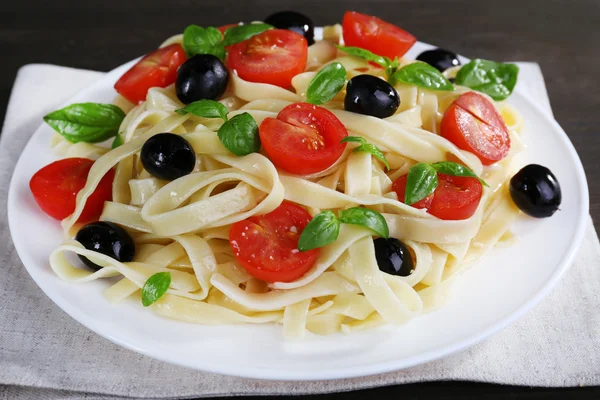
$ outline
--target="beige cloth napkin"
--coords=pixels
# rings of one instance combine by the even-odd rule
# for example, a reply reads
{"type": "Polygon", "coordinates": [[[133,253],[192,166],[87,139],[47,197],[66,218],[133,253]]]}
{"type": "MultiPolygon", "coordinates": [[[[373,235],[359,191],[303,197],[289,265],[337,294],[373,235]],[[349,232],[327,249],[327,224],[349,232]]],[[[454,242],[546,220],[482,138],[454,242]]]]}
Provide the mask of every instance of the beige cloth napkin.
{"type": "MultiPolygon", "coordinates": [[[[0,386],[0,398],[49,398],[62,399],[81,398],[86,392],[86,399],[102,399],[123,397],[171,398],[250,394],[300,394],[334,392],[403,383],[446,380],[460,380],[538,386],[600,385],[600,246],[590,218],[582,247],[573,265],[550,295],[518,322],[484,342],[458,354],[414,368],[363,378],[305,382],[264,381],[238,378],[186,369],[155,360],[120,347],[97,335],[72,319],[49,300],[28,275],[13,246],[7,224],[6,203],[8,184],[15,164],[26,142],[42,121],[42,116],[67,101],[75,93],[101,77],[103,73],[46,65],[27,65],[19,71],[12,93],[0,141],[0,199],[2,210],[0,217],[0,251],[2,274],[0,282],[0,386]]],[[[537,64],[525,63],[521,66],[521,91],[527,92],[550,111],[542,75],[537,64]]]]}

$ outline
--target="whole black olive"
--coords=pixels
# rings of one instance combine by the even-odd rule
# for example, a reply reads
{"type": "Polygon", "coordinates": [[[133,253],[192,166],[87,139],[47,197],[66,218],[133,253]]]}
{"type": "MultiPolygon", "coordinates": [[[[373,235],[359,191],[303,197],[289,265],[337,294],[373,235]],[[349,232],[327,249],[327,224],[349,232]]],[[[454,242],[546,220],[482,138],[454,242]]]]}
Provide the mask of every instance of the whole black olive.
{"type": "Polygon", "coordinates": [[[436,48],[438,49],[428,50],[423,52],[417,56],[416,60],[418,60],[429,64],[437,69],[441,72],[451,67],[460,65],[461,64],[456,54],[452,52],[440,48],[436,48]]]}
{"type": "Polygon", "coordinates": [[[371,75],[358,75],[351,79],[347,85],[344,107],[348,111],[381,118],[389,117],[395,113],[400,104],[400,98],[396,90],[387,81],[371,75]]]}
{"type": "Polygon", "coordinates": [[[144,143],[141,150],[141,162],[145,169],[152,175],[157,178],[165,180],[174,180],[190,173],[195,168],[196,156],[194,150],[188,141],[182,137],[178,135],[170,133],[162,133],[153,136],[144,143]]]}
{"type": "Polygon", "coordinates": [[[294,11],[282,11],[269,15],[264,22],[273,26],[279,29],[285,29],[290,30],[304,36],[306,39],[309,45],[314,44],[314,25],[311,19],[305,15],[294,11]]]}
{"type": "MultiPolygon", "coordinates": [[[[110,222],[95,222],[86,225],[79,230],[74,239],[82,244],[85,248],[108,256],[120,262],[128,262],[133,260],[135,252],[135,245],[130,235],[122,227],[110,222]]],[[[102,267],[92,262],[86,257],[79,255],[84,264],[94,270],[98,270],[102,267]]]]}
{"type": "Polygon", "coordinates": [[[175,85],[177,97],[185,104],[204,99],[217,100],[222,96],[227,87],[229,76],[228,70],[220,59],[210,54],[200,54],[189,59],[179,68],[175,85]]]}
{"type": "Polygon", "coordinates": [[[510,194],[515,204],[525,213],[533,217],[540,218],[550,217],[557,211],[561,203],[562,197],[560,186],[558,180],[550,170],[543,166],[535,164],[531,164],[524,167],[510,179],[510,194]]]}
{"type": "Polygon", "coordinates": [[[386,238],[378,238],[374,240],[376,260],[379,268],[382,272],[399,276],[409,276],[414,270],[414,263],[411,255],[406,245],[398,239],[394,238],[384,239],[386,238]]]}

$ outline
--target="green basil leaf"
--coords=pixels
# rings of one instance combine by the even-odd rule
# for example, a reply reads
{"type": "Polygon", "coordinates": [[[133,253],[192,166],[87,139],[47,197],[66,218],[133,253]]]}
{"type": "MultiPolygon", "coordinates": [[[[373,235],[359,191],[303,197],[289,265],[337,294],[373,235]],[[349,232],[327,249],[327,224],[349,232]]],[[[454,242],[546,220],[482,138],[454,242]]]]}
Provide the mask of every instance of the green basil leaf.
{"type": "Polygon", "coordinates": [[[306,251],[325,246],[335,241],[339,235],[339,232],[341,223],[333,212],[329,210],[326,210],[316,215],[303,230],[298,242],[298,249],[301,251],[306,251]]]}
{"type": "Polygon", "coordinates": [[[225,31],[224,38],[224,45],[227,46],[241,42],[261,33],[267,30],[274,28],[273,26],[268,24],[262,23],[253,24],[241,25],[229,28],[225,31]]]}
{"type": "Polygon", "coordinates": [[[118,133],[115,137],[111,145],[111,149],[114,149],[118,147],[123,144],[122,138],[121,137],[121,133],[118,133]]]}
{"type": "Polygon", "coordinates": [[[88,103],[79,103],[70,105],[64,108],[48,114],[43,118],[46,123],[70,142],[74,143],[81,142],[87,142],[92,143],[101,142],[115,136],[118,132],[119,127],[125,117],[125,113],[117,106],[110,104],[88,103]]]}
{"type": "Polygon", "coordinates": [[[340,141],[340,143],[351,142],[356,142],[362,144],[366,144],[367,142],[364,138],[357,136],[348,136],[346,137],[340,141]]]}
{"type": "Polygon", "coordinates": [[[484,180],[480,178],[469,168],[459,163],[444,161],[431,164],[434,169],[440,173],[453,176],[469,177],[473,177],[478,179],[484,186],[489,187],[489,186],[484,180]]]}
{"type": "Polygon", "coordinates": [[[203,28],[197,25],[188,25],[184,31],[183,36],[182,46],[188,57],[191,57],[198,54],[211,54],[222,60],[225,58],[225,48],[223,44],[223,36],[217,28],[211,27],[203,28]]]}
{"type": "Polygon", "coordinates": [[[238,156],[242,156],[259,151],[261,147],[259,132],[256,122],[252,116],[248,113],[244,112],[233,117],[223,124],[218,130],[217,135],[224,146],[233,153],[238,156]]]}
{"type": "Polygon", "coordinates": [[[487,60],[479,59],[475,59],[463,66],[456,75],[455,82],[457,85],[461,85],[486,94],[497,101],[506,99],[512,92],[516,84],[519,70],[518,66],[514,64],[505,64],[487,60]]]}
{"type": "Polygon", "coordinates": [[[388,84],[389,82],[391,86],[395,85],[396,81],[393,75],[394,75],[400,65],[400,62],[398,58],[395,58],[393,61],[387,57],[383,57],[385,58],[387,63],[388,63],[386,67],[386,75],[388,79],[388,84]]]}
{"type": "Polygon", "coordinates": [[[351,56],[358,57],[370,62],[373,62],[385,68],[387,68],[390,64],[390,59],[373,53],[365,49],[357,47],[336,45],[337,48],[342,51],[351,56]]]}
{"type": "Polygon", "coordinates": [[[155,302],[166,293],[171,283],[171,276],[170,272],[160,272],[151,276],[145,283],[142,289],[142,303],[144,307],[148,307],[155,302]]]}
{"type": "Polygon", "coordinates": [[[358,207],[354,207],[342,211],[339,216],[339,219],[342,223],[360,225],[368,228],[375,232],[379,236],[386,238],[389,238],[389,228],[387,222],[383,216],[383,215],[378,212],[366,208],[358,207]]]}
{"type": "Polygon", "coordinates": [[[444,91],[450,91],[454,90],[454,86],[434,67],[428,64],[421,62],[416,62],[405,66],[404,66],[393,74],[393,79],[400,82],[411,85],[415,85],[426,89],[444,91]]]}
{"type": "Polygon", "coordinates": [[[366,152],[371,154],[378,159],[383,162],[387,169],[387,170],[391,170],[388,162],[384,155],[381,151],[376,145],[372,144],[366,143],[354,149],[355,152],[358,151],[366,152]]]}
{"type": "Polygon", "coordinates": [[[438,184],[437,173],[433,167],[424,163],[417,163],[409,169],[407,180],[404,203],[410,205],[415,203],[423,199],[432,193],[433,193],[438,184]]]}
{"type": "Polygon", "coordinates": [[[183,115],[190,113],[197,116],[205,118],[222,118],[225,122],[227,119],[228,110],[222,103],[212,100],[205,99],[196,101],[189,104],[182,108],[175,110],[178,114],[183,115]]]}
{"type": "Polygon", "coordinates": [[[306,102],[312,104],[319,105],[327,102],[337,95],[344,86],[347,76],[346,70],[342,64],[338,62],[335,62],[327,65],[319,71],[311,81],[307,89],[307,98],[306,102]]]}

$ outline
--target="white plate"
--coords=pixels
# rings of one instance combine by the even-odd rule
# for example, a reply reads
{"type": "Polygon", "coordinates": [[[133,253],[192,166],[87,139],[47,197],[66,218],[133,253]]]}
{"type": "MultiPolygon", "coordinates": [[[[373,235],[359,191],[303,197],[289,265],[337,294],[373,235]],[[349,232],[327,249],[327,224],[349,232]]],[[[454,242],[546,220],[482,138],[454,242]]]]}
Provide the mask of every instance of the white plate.
{"type": "MultiPolygon", "coordinates": [[[[557,123],[524,95],[515,91],[509,100],[522,114],[526,123],[525,141],[528,146],[526,161],[545,165],[555,173],[562,187],[563,201],[561,208],[552,218],[538,220],[522,217],[515,226],[520,240],[510,248],[495,249],[459,279],[450,303],[440,310],[418,318],[399,328],[386,327],[371,331],[325,337],[312,336],[301,342],[283,342],[281,326],[267,325],[203,326],[163,319],[132,300],[111,306],[101,294],[110,283],[100,280],[85,284],[69,284],[61,281],[48,266],[48,255],[64,239],[60,224],[47,216],[38,208],[29,190],[28,181],[37,170],[55,159],[48,145],[53,130],[44,124],[37,130],[25,148],[16,166],[9,190],[8,211],[10,230],[20,258],[35,282],[59,307],[88,328],[116,343],[143,354],[168,362],[205,371],[262,379],[307,380],[344,378],[381,373],[421,364],[467,348],[509,325],[540,301],[551,289],[571,263],[582,241],[588,208],[588,191],[582,165],[568,137],[557,123]]],[[[68,102],[111,102],[115,95],[112,84],[132,65],[133,61],[112,71],[95,84],[80,93],[68,102]]],[[[430,46],[418,42],[408,55],[413,57],[430,46]]]]}

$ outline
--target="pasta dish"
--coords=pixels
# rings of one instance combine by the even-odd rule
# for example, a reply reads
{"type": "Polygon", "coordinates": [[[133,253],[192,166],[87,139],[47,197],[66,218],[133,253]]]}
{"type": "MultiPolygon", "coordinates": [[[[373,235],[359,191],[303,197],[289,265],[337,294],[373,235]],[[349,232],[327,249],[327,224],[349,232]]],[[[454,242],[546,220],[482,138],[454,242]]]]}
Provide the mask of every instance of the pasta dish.
{"type": "Polygon", "coordinates": [[[104,295],[109,302],[134,301],[161,316],[197,324],[280,323],[286,338],[357,331],[387,324],[399,325],[445,304],[456,277],[494,247],[507,245],[515,239],[510,229],[521,210],[534,217],[549,217],[560,205],[560,188],[550,170],[533,164],[521,170],[514,157],[522,151],[523,120],[505,100],[515,88],[518,66],[479,59],[462,64],[453,52],[432,48],[413,60],[403,56],[417,40],[410,33],[378,18],[354,12],[345,13],[343,23],[324,27],[322,40],[315,40],[311,19],[298,13],[282,12],[258,22],[215,27],[189,26],[132,66],[114,85],[118,94],[113,104],[77,103],[48,114],[44,119],[55,131],[51,146],[60,159],[37,172],[29,183],[34,197],[44,212],[62,222],[66,240],[49,255],[50,266],[61,279],[78,284],[110,277],[104,295]],[[551,198],[535,198],[526,179],[536,179],[552,187],[551,198]]]}

